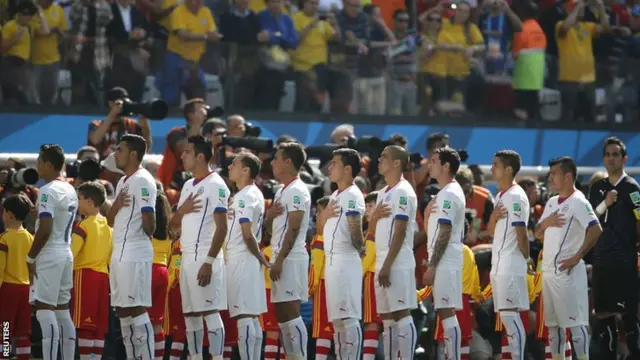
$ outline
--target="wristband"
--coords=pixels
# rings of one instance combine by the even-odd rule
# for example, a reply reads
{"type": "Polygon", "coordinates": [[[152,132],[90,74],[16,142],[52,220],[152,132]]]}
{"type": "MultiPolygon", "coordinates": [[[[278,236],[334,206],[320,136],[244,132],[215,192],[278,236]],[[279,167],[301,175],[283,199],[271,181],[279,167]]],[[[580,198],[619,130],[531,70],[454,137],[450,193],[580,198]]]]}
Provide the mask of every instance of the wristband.
{"type": "Polygon", "coordinates": [[[27,255],[26,258],[27,265],[28,264],[34,264],[35,262],[35,258],[32,258],[27,255]]]}
{"type": "Polygon", "coordinates": [[[607,205],[606,205],[605,201],[602,201],[596,208],[596,213],[599,215],[601,215],[605,213],[607,209],[607,205]]]}
{"type": "Polygon", "coordinates": [[[215,259],[214,257],[208,256],[207,257],[204,262],[207,264],[213,264],[213,263],[215,259]]]}

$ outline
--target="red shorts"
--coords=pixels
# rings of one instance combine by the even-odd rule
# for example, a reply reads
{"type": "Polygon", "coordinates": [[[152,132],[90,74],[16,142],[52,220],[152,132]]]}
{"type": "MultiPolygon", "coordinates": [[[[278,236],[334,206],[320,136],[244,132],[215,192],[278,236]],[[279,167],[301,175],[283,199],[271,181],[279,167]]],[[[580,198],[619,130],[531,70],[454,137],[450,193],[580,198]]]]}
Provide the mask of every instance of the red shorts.
{"type": "Polygon", "coordinates": [[[220,314],[224,325],[225,333],[225,346],[230,346],[232,347],[237,345],[238,337],[237,321],[235,319],[231,318],[229,312],[226,310],[220,311],[220,312],[220,314]]]}
{"type": "Polygon", "coordinates": [[[260,320],[262,328],[266,332],[280,332],[277,319],[275,315],[275,307],[271,300],[271,289],[266,289],[267,308],[267,312],[260,315],[260,320]]]}
{"type": "Polygon", "coordinates": [[[313,296],[312,335],[313,338],[332,339],[334,333],[332,325],[328,320],[326,297],[325,279],[320,279],[317,293],[313,296]]]}
{"type": "Polygon", "coordinates": [[[161,264],[153,264],[152,269],[152,306],[147,309],[152,325],[162,325],[164,321],[164,316],[169,276],[167,267],[161,264]]]}
{"type": "MultiPolygon", "coordinates": [[[[471,339],[472,335],[472,312],[471,305],[470,301],[471,299],[470,295],[463,294],[463,309],[456,312],[456,316],[461,330],[461,340],[467,340],[471,339]]],[[[437,341],[444,341],[444,331],[439,317],[437,317],[436,329],[435,333],[435,337],[437,341]]]]}
{"type": "Polygon", "coordinates": [[[0,284],[0,297],[2,304],[0,307],[0,321],[9,323],[9,336],[27,336],[31,334],[31,306],[29,303],[30,285],[7,283],[0,284]]]}
{"type": "Polygon", "coordinates": [[[179,285],[177,282],[174,287],[170,288],[167,295],[165,318],[164,325],[165,323],[165,333],[173,335],[184,335],[186,327],[182,307],[181,294],[179,285]]]}
{"type": "Polygon", "coordinates": [[[74,271],[74,279],[73,290],[70,304],[70,308],[73,321],[76,328],[90,331],[94,331],[98,334],[105,334],[108,332],[109,310],[109,293],[110,287],[108,274],[89,269],[79,269],[74,271]]]}
{"type": "Polygon", "coordinates": [[[365,324],[372,323],[380,323],[382,322],[377,312],[375,292],[375,273],[371,272],[366,272],[363,277],[363,305],[362,309],[363,313],[363,321],[365,324]]]}

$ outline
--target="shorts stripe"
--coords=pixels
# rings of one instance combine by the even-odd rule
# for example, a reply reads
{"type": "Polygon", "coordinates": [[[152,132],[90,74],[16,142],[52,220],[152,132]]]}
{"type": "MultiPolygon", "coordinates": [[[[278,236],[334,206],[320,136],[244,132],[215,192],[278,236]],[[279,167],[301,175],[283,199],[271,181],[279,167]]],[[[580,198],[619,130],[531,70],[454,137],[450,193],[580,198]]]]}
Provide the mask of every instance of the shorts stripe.
{"type": "Polygon", "coordinates": [[[438,340],[438,334],[440,333],[442,325],[441,323],[441,319],[439,315],[436,318],[436,323],[434,333],[434,339],[438,340]]]}
{"type": "Polygon", "coordinates": [[[312,337],[317,339],[320,335],[320,331],[321,323],[320,325],[321,311],[321,302],[320,295],[319,290],[313,300],[313,307],[312,318],[313,318],[312,322],[313,326],[312,333],[312,337]]]}
{"type": "Polygon", "coordinates": [[[363,300],[364,298],[363,311],[363,312],[365,323],[369,320],[372,319],[371,315],[371,311],[370,306],[371,308],[370,299],[370,288],[368,278],[368,274],[365,274],[364,278],[363,276],[364,282],[363,287],[364,293],[363,300]]]}
{"type": "Polygon", "coordinates": [[[249,327],[247,327],[246,330],[245,344],[246,348],[247,356],[247,360],[251,359],[251,350],[249,346],[249,327]]]}
{"type": "Polygon", "coordinates": [[[74,298],[73,321],[75,328],[80,328],[81,320],[81,316],[80,312],[82,307],[81,308],[82,296],[82,270],[80,269],[75,272],[74,279],[74,298]]]}

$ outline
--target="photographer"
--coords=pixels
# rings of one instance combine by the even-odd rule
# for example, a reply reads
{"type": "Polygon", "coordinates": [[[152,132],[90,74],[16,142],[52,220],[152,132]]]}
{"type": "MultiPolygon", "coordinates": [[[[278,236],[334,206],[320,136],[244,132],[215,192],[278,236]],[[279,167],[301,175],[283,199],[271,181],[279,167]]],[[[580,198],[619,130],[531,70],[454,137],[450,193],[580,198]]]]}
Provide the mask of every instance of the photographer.
{"type": "MultiPolygon", "coordinates": [[[[32,204],[36,203],[38,195],[38,189],[34,185],[38,179],[38,175],[36,170],[32,168],[27,168],[24,160],[15,158],[9,158],[0,171],[0,204],[7,198],[12,195],[21,193],[25,194],[32,204]]],[[[35,217],[30,214],[25,221],[24,225],[26,229],[33,233],[35,229],[35,217]]],[[[0,206],[0,234],[6,230],[2,218],[3,209],[0,206]]]]}
{"type": "Polygon", "coordinates": [[[95,147],[99,151],[100,159],[106,158],[110,153],[114,151],[121,137],[125,134],[129,133],[139,135],[145,138],[148,147],[151,148],[152,137],[149,123],[149,119],[141,115],[138,121],[128,117],[121,116],[122,106],[115,101],[128,99],[129,95],[125,89],[120,87],[114,87],[108,91],[106,95],[109,108],[109,112],[107,116],[104,120],[95,120],[90,123],[88,137],[88,145],[95,147]]]}

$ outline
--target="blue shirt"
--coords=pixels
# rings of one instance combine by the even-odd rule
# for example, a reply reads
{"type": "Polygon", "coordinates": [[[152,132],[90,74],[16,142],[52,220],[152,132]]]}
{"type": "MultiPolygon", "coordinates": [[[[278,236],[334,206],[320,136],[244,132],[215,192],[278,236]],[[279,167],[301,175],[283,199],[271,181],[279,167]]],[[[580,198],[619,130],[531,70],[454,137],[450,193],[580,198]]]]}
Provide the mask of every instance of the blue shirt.
{"type": "Polygon", "coordinates": [[[270,33],[269,44],[274,45],[278,45],[285,49],[295,49],[298,44],[298,36],[292,20],[290,16],[286,14],[281,14],[276,18],[270,10],[264,10],[258,14],[261,30],[266,30],[270,33]]]}

